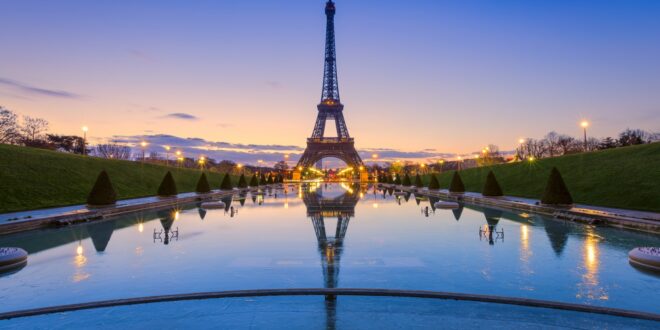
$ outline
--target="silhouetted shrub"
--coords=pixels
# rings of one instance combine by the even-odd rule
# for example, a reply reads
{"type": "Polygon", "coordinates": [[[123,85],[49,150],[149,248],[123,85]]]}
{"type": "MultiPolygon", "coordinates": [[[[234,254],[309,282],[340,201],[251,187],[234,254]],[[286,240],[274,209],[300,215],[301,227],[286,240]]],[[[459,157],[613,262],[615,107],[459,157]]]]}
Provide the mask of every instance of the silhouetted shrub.
{"type": "Polygon", "coordinates": [[[541,199],[542,204],[555,205],[568,205],[573,204],[573,200],[571,195],[560,173],[556,167],[553,167],[550,174],[545,190],[541,199]]]}
{"type": "Polygon", "coordinates": [[[415,181],[414,183],[415,187],[419,188],[423,188],[424,186],[421,178],[419,174],[418,173],[415,177],[415,181]]]}
{"type": "Polygon", "coordinates": [[[434,174],[430,174],[430,179],[428,188],[431,190],[436,190],[440,189],[440,185],[438,180],[436,176],[434,174]]]}
{"type": "Polygon", "coordinates": [[[238,188],[247,188],[248,186],[247,180],[246,179],[244,175],[245,174],[241,174],[239,178],[238,184],[238,188]]]}
{"type": "Polygon", "coordinates": [[[259,178],[258,183],[259,185],[263,185],[267,184],[267,180],[265,175],[262,172],[259,178]]]}
{"type": "Polygon", "coordinates": [[[87,204],[94,206],[98,206],[111,205],[116,203],[116,193],[107,173],[104,169],[99,174],[93,187],[88,196],[87,200],[87,204]]]}
{"type": "Polygon", "coordinates": [[[408,174],[405,174],[404,179],[403,177],[402,184],[405,186],[411,186],[412,184],[410,177],[408,174]]]}
{"type": "MultiPolygon", "coordinates": [[[[230,175],[228,174],[229,173],[225,174],[222,181],[221,182],[220,189],[223,190],[232,190],[233,188],[233,186],[230,175]]],[[[245,179],[242,175],[243,181],[245,181],[245,179]]],[[[239,180],[239,185],[240,183],[240,178],[239,180]]]]}
{"type": "Polygon", "coordinates": [[[207,177],[205,173],[202,173],[197,183],[195,192],[200,193],[207,193],[211,191],[209,183],[207,177]]]}
{"type": "Polygon", "coordinates": [[[270,184],[276,183],[274,181],[274,179],[273,175],[269,175],[267,179],[267,183],[270,184]]]}
{"type": "Polygon", "coordinates": [[[259,184],[258,179],[256,175],[253,175],[249,183],[249,186],[252,187],[257,187],[259,184]]]}
{"type": "Polygon", "coordinates": [[[458,171],[455,171],[452,178],[449,189],[450,192],[455,193],[461,193],[465,192],[465,187],[463,182],[458,171]]]}
{"type": "Polygon", "coordinates": [[[162,181],[158,189],[157,194],[159,196],[165,197],[169,196],[173,196],[177,195],[177,189],[176,184],[170,171],[168,171],[162,181]]]}
{"type": "Polygon", "coordinates": [[[394,182],[396,185],[400,185],[402,184],[401,177],[401,176],[397,174],[395,179],[394,182]]]}
{"type": "Polygon", "coordinates": [[[493,172],[489,170],[483,190],[482,195],[492,197],[503,196],[503,192],[493,172]]]}

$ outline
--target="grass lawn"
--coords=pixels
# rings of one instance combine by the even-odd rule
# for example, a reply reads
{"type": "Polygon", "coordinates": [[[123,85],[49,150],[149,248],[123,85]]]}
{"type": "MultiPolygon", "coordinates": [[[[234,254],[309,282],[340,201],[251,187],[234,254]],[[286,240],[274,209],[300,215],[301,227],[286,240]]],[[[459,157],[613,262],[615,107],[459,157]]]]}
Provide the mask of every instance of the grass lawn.
{"type": "MultiPolygon", "coordinates": [[[[158,187],[167,171],[171,170],[180,193],[194,191],[202,171],[193,169],[183,169],[135,162],[87,157],[45,150],[0,144],[0,205],[0,213],[85,203],[88,194],[101,170],[106,169],[120,199],[132,198],[155,195],[158,187]]],[[[211,172],[206,173],[212,189],[219,188],[223,174],[211,172]]]]}
{"type": "MultiPolygon", "coordinates": [[[[649,144],[543,159],[532,162],[523,162],[468,169],[459,171],[467,191],[478,192],[482,191],[488,171],[492,170],[506,195],[540,199],[552,167],[556,166],[561,173],[576,203],[630,209],[660,212],[660,143],[649,144]]],[[[448,188],[453,171],[438,175],[442,189],[448,188]]],[[[428,177],[424,180],[428,182],[428,177]]]]}

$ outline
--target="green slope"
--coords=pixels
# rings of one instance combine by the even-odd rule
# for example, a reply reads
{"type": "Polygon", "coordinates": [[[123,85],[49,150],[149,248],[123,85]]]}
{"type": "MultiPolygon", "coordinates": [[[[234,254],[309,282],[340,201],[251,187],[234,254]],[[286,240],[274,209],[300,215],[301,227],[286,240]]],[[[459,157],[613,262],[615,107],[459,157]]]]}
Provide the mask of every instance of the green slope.
{"type": "MultiPolygon", "coordinates": [[[[660,212],[660,143],[649,144],[538,160],[533,162],[523,162],[462,170],[460,173],[467,191],[481,192],[488,172],[492,169],[505,194],[515,196],[539,199],[543,191],[552,167],[556,166],[561,173],[576,203],[630,209],[660,212]]],[[[443,189],[448,187],[453,172],[447,172],[439,175],[440,184],[443,189]]]]}
{"type": "MultiPolygon", "coordinates": [[[[97,176],[102,169],[106,169],[118,194],[118,198],[122,199],[155,195],[157,189],[167,170],[171,170],[179,192],[189,192],[194,190],[202,171],[191,169],[180,169],[136,162],[95,158],[37,149],[5,145],[0,145],[0,213],[85,203],[88,194],[92,187],[97,176]]],[[[213,189],[218,189],[223,175],[219,173],[207,172],[208,179],[213,189]]]]}

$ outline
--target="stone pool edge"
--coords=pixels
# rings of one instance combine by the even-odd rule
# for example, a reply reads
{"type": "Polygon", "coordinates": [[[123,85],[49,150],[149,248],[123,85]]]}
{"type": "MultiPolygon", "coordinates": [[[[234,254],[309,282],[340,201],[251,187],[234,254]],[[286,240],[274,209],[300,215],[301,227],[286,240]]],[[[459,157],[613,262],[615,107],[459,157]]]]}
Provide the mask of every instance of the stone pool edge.
{"type": "Polygon", "coordinates": [[[170,207],[176,205],[210,200],[214,198],[231,196],[237,193],[247,192],[251,189],[239,189],[241,190],[221,191],[214,191],[209,193],[163,198],[155,201],[126,205],[122,205],[92,209],[76,212],[52,215],[14,223],[4,223],[0,224],[0,236],[41,229],[64,226],[80,223],[96,221],[128,213],[147,210],[170,207]]]}
{"type": "Polygon", "coordinates": [[[646,232],[656,234],[660,234],[660,221],[643,218],[639,218],[628,215],[622,215],[601,210],[597,208],[581,207],[565,208],[534,204],[529,202],[524,199],[505,196],[503,197],[485,197],[477,193],[467,193],[459,194],[451,193],[446,190],[429,190],[426,188],[421,188],[399,186],[391,184],[378,184],[382,187],[395,189],[424,196],[441,198],[447,200],[465,202],[470,204],[503,208],[531,212],[546,215],[558,219],[596,225],[602,225],[619,228],[646,232]]]}
{"type": "Polygon", "coordinates": [[[607,307],[514,297],[419,290],[405,290],[370,288],[291,288],[287,289],[270,289],[238,290],[152,296],[107,300],[22,310],[0,313],[0,320],[8,320],[19,318],[92,309],[143,304],[195,300],[249,297],[286,296],[308,296],[313,295],[389,297],[439,299],[448,300],[467,301],[514,305],[529,307],[561,310],[585,313],[589,313],[655,321],[660,321],[660,314],[607,307]]]}

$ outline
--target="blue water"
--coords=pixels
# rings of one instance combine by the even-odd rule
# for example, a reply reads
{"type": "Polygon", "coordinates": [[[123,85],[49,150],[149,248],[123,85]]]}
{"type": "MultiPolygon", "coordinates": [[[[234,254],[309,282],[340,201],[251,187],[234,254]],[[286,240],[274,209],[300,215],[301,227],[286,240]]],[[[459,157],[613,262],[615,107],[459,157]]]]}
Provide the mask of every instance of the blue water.
{"type": "Polygon", "coordinates": [[[637,246],[660,246],[660,237],[636,232],[576,224],[518,212],[490,210],[467,205],[459,211],[441,210],[432,211],[429,200],[391,196],[373,188],[332,184],[304,188],[290,187],[287,192],[274,190],[262,197],[248,194],[243,207],[237,199],[230,204],[235,211],[211,210],[205,212],[194,205],[183,205],[177,209],[129,215],[105,222],[0,237],[0,246],[19,246],[30,252],[28,266],[16,273],[0,277],[0,312],[55,305],[128,297],[237,289],[312,287],[362,287],[430,290],[523,297],[620,308],[660,313],[660,277],[641,272],[628,264],[627,252],[637,246]],[[494,224],[493,238],[479,232],[494,224]]]}

